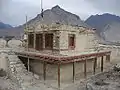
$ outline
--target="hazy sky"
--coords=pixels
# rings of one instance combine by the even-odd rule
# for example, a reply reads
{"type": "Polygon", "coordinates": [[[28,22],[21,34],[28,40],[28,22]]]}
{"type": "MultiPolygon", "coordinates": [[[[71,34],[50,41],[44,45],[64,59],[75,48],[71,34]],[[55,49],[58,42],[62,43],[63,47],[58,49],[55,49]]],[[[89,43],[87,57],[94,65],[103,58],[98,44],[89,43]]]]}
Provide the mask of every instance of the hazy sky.
{"type": "MultiPolygon", "coordinates": [[[[110,13],[115,14],[120,16],[120,0],[43,0],[43,6],[44,10],[50,8],[51,8],[56,5],[58,5],[62,8],[68,11],[76,14],[79,15],[82,20],[83,20],[87,19],[90,15],[106,13],[110,13]]],[[[25,22],[25,15],[27,15],[29,19],[34,18],[39,12],[40,14],[40,0],[0,0],[0,21],[2,21],[2,22],[10,24],[14,26],[22,24],[25,22]]]]}

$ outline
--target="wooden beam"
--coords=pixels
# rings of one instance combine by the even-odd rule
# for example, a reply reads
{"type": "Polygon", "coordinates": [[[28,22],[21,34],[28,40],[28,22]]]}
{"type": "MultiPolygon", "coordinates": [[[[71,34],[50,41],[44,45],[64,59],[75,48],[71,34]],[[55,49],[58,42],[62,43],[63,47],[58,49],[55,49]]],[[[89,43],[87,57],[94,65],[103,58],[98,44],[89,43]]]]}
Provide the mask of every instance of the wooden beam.
{"type": "Polygon", "coordinates": [[[87,58],[84,63],[84,76],[86,79],[87,75],[87,58]]]}
{"type": "Polygon", "coordinates": [[[97,64],[97,58],[98,57],[94,58],[93,70],[93,74],[95,75],[97,64]]]}
{"type": "Polygon", "coordinates": [[[75,62],[73,62],[73,84],[75,80],[75,62]]]}
{"type": "Polygon", "coordinates": [[[102,55],[101,60],[101,72],[103,72],[103,61],[104,57],[102,55]]]}
{"type": "Polygon", "coordinates": [[[46,79],[46,69],[47,63],[45,61],[43,64],[43,74],[44,82],[46,79]]]}
{"type": "Polygon", "coordinates": [[[60,64],[58,64],[58,87],[60,90],[60,64]]]}

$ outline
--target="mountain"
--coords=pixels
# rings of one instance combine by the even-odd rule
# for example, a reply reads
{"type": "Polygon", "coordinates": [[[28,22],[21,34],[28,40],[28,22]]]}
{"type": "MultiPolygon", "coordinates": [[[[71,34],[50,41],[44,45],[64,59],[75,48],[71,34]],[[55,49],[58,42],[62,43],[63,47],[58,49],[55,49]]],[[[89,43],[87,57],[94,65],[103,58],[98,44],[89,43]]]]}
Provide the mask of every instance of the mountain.
{"type": "Polygon", "coordinates": [[[12,27],[12,26],[8,24],[4,24],[3,22],[0,22],[0,37],[7,36],[14,36],[16,38],[20,39],[22,34],[23,34],[23,28],[21,27],[12,27]]]}
{"type": "Polygon", "coordinates": [[[0,30],[0,37],[7,36],[13,36],[17,39],[20,39],[24,32],[23,28],[21,27],[15,27],[13,28],[1,29],[0,30]]]}
{"type": "Polygon", "coordinates": [[[28,22],[28,26],[32,26],[33,24],[33,26],[41,23],[47,24],[56,23],[66,24],[75,25],[86,27],[90,27],[88,25],[81,20],[79,16],[76,15],[64,10],[65,9],[60,8],[58,5],[52,8],[53,9],[48,9],[43,12],[43,17],[42,19],[41,14],[39,14],[33,19],[28,22]]]}
{"type": "Polygon", "coordinates": [[[0,29],[3,29],[12,28],[12,26],[8,24],[3,24],[5,23],[0,22],[0,29]]]}
{"type": "Polygon", "coordinates": [[[92,27],[97,29],[98,32],[102,32],[106,26],[107,25],[110,23],[115,22],[120,22],[120,17],[118,16],[107,13],[100,15],[93,15],[88,18],[85,22],[86,23],[92,27]]]}
{"type": "Polygon", "coordinates": [[[120,22],[113,22],[111,23],[106,26],[101,34],[102,37],[104,37],[105,41],[113,42],[120,43],[120,22]]]}
{"type": "Polygon", "coordinates": [[[111,44],[114,45],[112,44],[118,45],[120,41],[120,17],[118,16],[107,13],[100,15],[93,15],[88,18],[85,22],[86,23],[91,26],[91,27],[96,28],[97,34],[100,36],[101,40],[100,42],[107,44],[111,44]]]}
{"type": "MultiPolygon", "coordinates": [[[[43,14],[43,19],[41,14],[39,14],[34,18],[28,21],[27,23],[28,27],[34,27],[39,24],[49,24],[56,23],[65,24],[74,25],[86,27],[91,28],[90,26],[85,23],[83,23],[85,22],[81,20],[80,17],[67,11],[66,11],[58,6],[57,4],[56,6],[50,9],[45,10],[43,13],[43,14]]],[[[20,34],[23,34],[23,30],[24,32],[23,28],[24,28],[26,24],[23,24],[22,26],[9,29],[2,29],[0,32],[0,36],[3,35],[12,35],[20,37],[20,34]]]]}

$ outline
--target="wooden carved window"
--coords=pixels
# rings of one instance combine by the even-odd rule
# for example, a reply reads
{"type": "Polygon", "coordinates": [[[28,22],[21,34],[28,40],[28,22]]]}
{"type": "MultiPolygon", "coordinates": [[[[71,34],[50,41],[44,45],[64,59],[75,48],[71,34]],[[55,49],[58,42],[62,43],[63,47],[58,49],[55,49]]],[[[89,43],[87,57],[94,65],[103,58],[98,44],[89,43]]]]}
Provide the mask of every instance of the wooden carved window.
{"type": "Polygon", "coordinates": [[[68,45],[69,43],[69,49],[74,49],[75,47],[75,35],[73,34],[69,34],[68,37],[69,41],[68,45]]]}
{"type": "Polygon", "coordinates": [[[53,34],[45,34],[45,48],[48,49],[53,49],[53,34]]]}
{"type": "Polygon", "coordinates": [[[33,34],[29,34],[28,37],[28,46],[29,48],[33,48],[34,46],[34,35],[33,34]]]}

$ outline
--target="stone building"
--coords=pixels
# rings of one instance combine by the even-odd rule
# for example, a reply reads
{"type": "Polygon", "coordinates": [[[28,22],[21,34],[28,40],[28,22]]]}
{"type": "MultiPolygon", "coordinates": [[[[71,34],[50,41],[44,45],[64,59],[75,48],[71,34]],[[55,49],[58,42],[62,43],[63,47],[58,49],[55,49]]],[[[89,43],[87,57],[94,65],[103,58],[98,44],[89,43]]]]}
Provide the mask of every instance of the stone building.
{"type": "Polygon", "coordinates": [[[87,28],[75,26],[65,25],[55,24],[51,24],[53,25],[38,25],[36,28],[32,29],[29,28],[28,33],[28,46],[30,50],[34,49],[38,51],[46,51],[46,52],[48,51],[53,53],[54,52],[64,55],[79,54],[82,52],[85,52],[94,51],[94,49],[95,45],[97,48],[97,45],[95,39],[95,31],[87,28]]]}
{"type": "Polygon", "coordinates": [[[26,31],[25,29],[26,39],[26,50],[21,52],[16,52],[21,59],[22,57],[22,60],[28,68],[28,70],[30,70],[36,74],[40,76],[41,75],[43,75],[44,80],[49,79],[54,80],[58,80],[58,85],[60,88],[60,82],[63,81],[73,80],[73,83],[76,78],[81,78],[81,76],[86,77],[88,72],[91,72],[95,74],[96,70],[97,67],[101,67],[101,71],[103,71],[104,60],[104,56],[105,56],[107,61],[111,60],[110,59],[110,51],[99,51],[98,45],[95,34],[95,31],[91,29],[83,27],[69,25],[55,24],[48,25],[42,24],[41,24],[34,27],[29,27],[26,31]],[[96,59],[100,57],[102,59],[98,60],[96,59]],[[28,61],[26,62],[25,58],[28,58],[28,61]]]}

